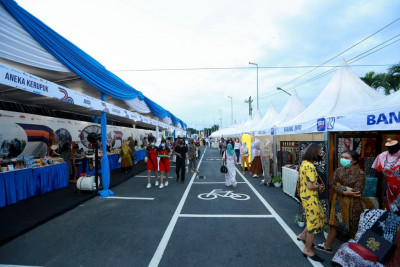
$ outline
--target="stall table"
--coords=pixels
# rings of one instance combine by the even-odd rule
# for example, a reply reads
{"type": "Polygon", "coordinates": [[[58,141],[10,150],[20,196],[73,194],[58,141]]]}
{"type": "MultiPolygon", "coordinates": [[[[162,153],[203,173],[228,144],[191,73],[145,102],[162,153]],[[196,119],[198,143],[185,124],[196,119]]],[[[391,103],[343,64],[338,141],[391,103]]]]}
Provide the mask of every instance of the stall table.
{"type": "Polygon", "coordinates": [[[299,174],[296,170],[297,169],[286,168],[288,167],[282,167],[282,178],[283,192],[287,194],[292,197],[298,201],[300,201],[295,197],[296,191],[296,187],[299,174]]]}
{"type": "Polygon", "coordinates": [[[42,167],[23,169],[0,173],[0,207],[4,207],[36,195],[41,195],[54,190],[68,186],[68,171],[66,162],[42,167]]]}

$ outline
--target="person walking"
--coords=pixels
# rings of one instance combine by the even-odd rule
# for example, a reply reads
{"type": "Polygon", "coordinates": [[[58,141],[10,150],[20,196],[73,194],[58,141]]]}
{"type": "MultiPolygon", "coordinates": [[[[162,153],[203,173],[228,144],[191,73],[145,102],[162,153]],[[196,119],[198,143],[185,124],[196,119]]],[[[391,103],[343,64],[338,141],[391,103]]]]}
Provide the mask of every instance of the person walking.
{"type": "Polygon", "coordinates": [[[219,147],[220,149],[220,155],[222,156],[226,149],[226,143],[223,137],[222,137],[220,141],[219,147]]]}
{"type": "Polygon", "coordinates": [[[248,148],[246,142],[243,142],[240,148],[241,162],[242,169],[244,176],[245,174],[245,165],[249,171],[250,170],[249,159],[249,155],[248,148]]]}
{"type": "Polygon", "coordinates": [[[188,149],[189,163],[189,169],[191,173],[195,173],[194,172],[198,173],[199,171],[197,170],[196,163],[197,145],[195,144],[194,139],[191,139],[190,142],[188,149]]]}
{"type": "Polygon", "coordinates": [[[258,178],[260,174],[264,173],[263,172],[261,158],[261,151],[260,142],[257,138],[254,143],[254,156],[252,161],[251,164],[250,174],[254,175],[253,176],[253,178],[258,178]]]}
{"type": "Polygon", "coordinates": [[[185,172],[186,164],[186,160],[188,157],[188,150],[187,146],[184,145],[184,141],[182,140],[180,140],[178,146],[175,147],[174,152],[176,156],[176,170],[177,178],[176,180],[178,183],[179,179],[180,179],[183,184],[185,180],[185,172]]]}
{"type": "Polygon", "coordinates": [[[366,178],[366,174],[359,168],[359,155],[356,151],[348,150],[342,153],[340,160],[342,166],[335,171],[332,182],[330,186],[334,191],[331,208],[329,222],[330,228],[326,242],[323,243],[316,246],[316,249],[332,254],[332,245],[336,237],[338,230],[353,240],[357,231],[361,213],[364,211],[361,199],[361,192],[364,190],[366,178]]]}
{"type": "Polygon", "coordinates": [[[323,262],[324,260],[317,255],[312,249],[314,238],[315,240],[315,235],[321,232],[324,224],[325,218],[324,213],[319,198],[319,192],[323,191],[324,187],[318,183],[318,174],[314,165],[313,162],[317,162],[322,160],[321,152],[322,153],[321,148],[315,144],[310,144],[304,153],[299,171],[300,193],[300,199],[306,215],[306,226],[303,232],[297,236],[297,240],[305,242],[305,246],[303,250],[303,257],[310,257],[313,261],[323,262]]]}
{"type": "Polygon", "coordinates": [[[225,175],[225,185],[227,186],[231,186],[236,187],[237,185],[236,178],[235,180],[236,174],[235,159],[235,152],[233,148],[232,143],[228,143],[227,148],[223,155],[222,159],[226,164],[228,171],[225,175]]]}
{"type": "Polygon", "coordinates": [[[238,166],[240,163],[240,150],[241,144],[239,138],[236,138],[236,140],[234,146],[234,151],[236,156],[235,161],[235,162],[238,166]]]}
{"type": "Polygon", "coordinates": [[[146,147],[147,165],[147,182],[148,180],[147,188],[151,188],[151,173],[154,172],[155,174],[155,186],[159,186],[158,177],[158,166],[157,161],[158,149],[156,145],[155,144],[155,138],[152,138],[148,141],[150,141],[150,145],[146,147]]]}
{"type": "Polygon", "coordinates": [[[135,162],[136,165],[135,152],[135,146],[136,146],[135,142],[132,137],[128,137],[128,141],[129,141],[128,145],[131,150],[131,158],[133,162],[135,162]]]}
{"type": "Polygon", "coordinates": [[[168,182],[170,167],[170,162],[169,158],[171,155],[171,151],[169,147],[168,147],[165,139],[164,138],[161,142],[161,146],[159,149],[159,154],[158,154],[160,158],[159,163],[159,168],[161,173],[160,176],[160,184],[159,188],[167,187],[168,186],[168,182]],[[163,183],[164,172],[166,175],[166,180],[164,184],[163,183]]]}
{"type": "Polygon", "coordinates": [[[130,171],[133,165],[132,162],[131,153],[131,149],[126,141],[122,144],[121,153],[121,171],[127,173],[130,171]]]}

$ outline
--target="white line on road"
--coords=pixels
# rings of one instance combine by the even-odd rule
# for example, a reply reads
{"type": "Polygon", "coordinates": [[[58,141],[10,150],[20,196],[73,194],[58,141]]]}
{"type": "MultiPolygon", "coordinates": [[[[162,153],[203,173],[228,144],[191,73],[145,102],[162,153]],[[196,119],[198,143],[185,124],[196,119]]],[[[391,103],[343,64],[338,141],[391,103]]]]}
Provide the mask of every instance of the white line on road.
{"type": "Polygon", "coordinates": [[[103,199],[120,199],[135,200],[153,200],[156,198],[150,198],[134,197],[124,197],[112,196],[108,196],[110,197],[102,198],[103,199]]]}
{"type": "MultiPolygon", "coordinates": [[[[189,192],[194,180],[196,173],[194,173],[183,195],[167,228],[154,254],[152,259],[149,264],[150,267],[154,267],[158,266],[162,258],[164,252],[171,236],[178,219],[181,212],[184,204],[187,198],[189,192]]],[[[197,168],[199,168],[204,156],[207,149],[207,147],[204,151],[202,156],[198,164],[197,168]]]]}
{"type": "MultiPolygon", "coordinates": [[[[275,218],[282,227],[293,241],[299,248],[302,252],[304,248],[304,244],[300,241],[297,241],[297,236],[285,222],[279,215],[269,204],[260,194],[253,186],[242,174],[238,169],[236,169],[237,173],[245,180],[248,185],[264,205],[275,218]]],[[[313,266],[317,267],[321,267],[324,266],[320,263],[314,261],[307,257],[307,258],[313,266]]]]}
{"type": "MultiPolygon", "coordinates": [[[[225,184],[225,182],[193,182],[193,184],[225,184]]],[[[247,183],[245,182],[237,182],[239,184],[247,183]]]]}
{"type": "Polygon", "coordinates": [[[245,215],[227,214],[185,214],[180,214],[179,217],[198,218],[276,218],[272,215],[245,215]]]}

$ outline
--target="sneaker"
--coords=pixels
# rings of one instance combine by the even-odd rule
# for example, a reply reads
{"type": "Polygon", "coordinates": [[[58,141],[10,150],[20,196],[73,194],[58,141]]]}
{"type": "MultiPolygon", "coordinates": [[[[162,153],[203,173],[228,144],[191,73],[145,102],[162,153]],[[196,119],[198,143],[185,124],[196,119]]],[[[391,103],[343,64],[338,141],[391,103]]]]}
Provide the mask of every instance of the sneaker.
{"type": "Polygon", "coordinates": [[[159,187],[161,190],[164,186],[164,184],[161,183],[159,187]]]}
{"type": "Polygon", "coordinates": [[[253,178],[258,178],[259,177],[256,173],[255,175],[254,173],[253,178]]]}
{"type": "Polygon", "coordinates": [[[155,186],[158,186],[159,184],[159,183],[156,179],[155,186]]]}
{"type": "Polygon", "coordinates": [[[194,171],[192,170],[190,170],[190,173],[194,173],[194,171]]]}
{"type": "Polygon", "coordinates": [[[197,173],[201,172],[198,170],[193,171],[196,173],[197,173]]]}
{"type": "Polygon", "coordinates": [[[167,187],[169,183],[168,182],[167,180],[164,185],[166,187],[167,187]]]}
{"type": "Polygon", "coordinates": [[[332,254],[333,252],[332,248],[326,248],[325,243],[320,243],[322,244],[318,244],[315,248],[315,249],[325,252],[329,254],[332,254]]]}
{"type": "Polygon", "coordinates": [[[146,188],[148,189],[151,188],[151,183],[148,183],[146,188]]]}

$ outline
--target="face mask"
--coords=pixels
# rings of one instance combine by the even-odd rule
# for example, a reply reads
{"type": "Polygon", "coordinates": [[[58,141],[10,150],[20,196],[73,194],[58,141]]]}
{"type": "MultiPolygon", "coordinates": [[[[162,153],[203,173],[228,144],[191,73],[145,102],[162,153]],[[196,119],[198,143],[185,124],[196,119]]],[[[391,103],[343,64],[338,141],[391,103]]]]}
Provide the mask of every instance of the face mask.
{"type": "Polygon", "coordinates": [[[164,144],[163,142],[162,147],[165,147],[165,143],[164,144]]]}
{"type": "Polygon", "coordinates": [[[351,161],[348,159],[341,158],[340,160],[340,164],[344,167],[348,167],[351,166],[351,161]]]}
{"type": "Polygon", "coordinates": [[[393,155],[393,154],[397,153],[400,149],[400,143],[396,144],[397,145],[387,147],[388,149],[389,154],[393,155]]]}
{"type": "Polygon", "coordinates": [[[155,145],[154,141],[153,143],[152,141],[151,145],[155,145]]]}

